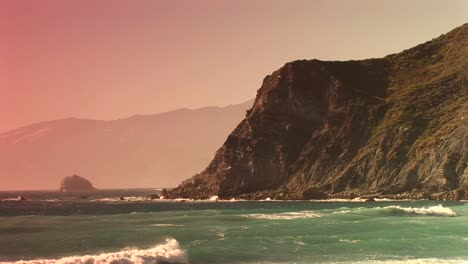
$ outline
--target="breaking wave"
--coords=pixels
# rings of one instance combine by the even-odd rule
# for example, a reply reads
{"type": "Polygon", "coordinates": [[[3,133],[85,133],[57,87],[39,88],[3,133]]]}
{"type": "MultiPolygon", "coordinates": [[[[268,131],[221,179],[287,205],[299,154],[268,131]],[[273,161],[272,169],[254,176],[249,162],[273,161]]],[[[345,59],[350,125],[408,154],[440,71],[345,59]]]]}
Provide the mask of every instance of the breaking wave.
{"type": "Polygon", "coordinates": [[[4,202],[11,201],[22,201],[18,198],[3,198],[5,199],[0,199],[0,201],[4,202]]]}
{"type": "Polygon", "coordinates": [[[351,209],[345,209],[338,211],[333,212],[333,214],[361,213],[370,213],[370,214],[374,213],[380,215],[397,215],[404,214],[417,215],[438,216],[453,217],[457,216],[456,212],[449,208],[442,206],[444,205],[438,204],[440,205],[425,207],[404,207],[397,205],[382,207],[368,208],[362,207],[351,209]]]}
{"type": "Polygon", "coordinates": [[[426,258],[422,259],[413,259],[391,260],[368,260],[364,261],[348,262],[331,262],[328,264],[464,264],[468,263],[466,260],[458,259],[447,259],[429,258],[426,258]]]}
{"type": "Polygon", "coordinates": [[[12,262],[4,262],[2,263],[27,264],[103,264],[111,263],[114,264],[140,264],[169,263],[188,264],[188,258],[186,252],[180,248],[178,241],[174,239],[167,239],[164,244],[160,244],[148,249],[134,249],[124,250],[117,252],[95,255],[73,256],[59,259],[42,259],[12,262]]]}
{"type": "Polygon", "coordinates": [[[347,208],[329,213],[320,213],[313,211],[284,212],[282,213],[266,213],[246,214],[241,216],[258,219],[279,220],[286,220],[306,218],[315,218],[337,214],[359,214],[373,216],[377,217],[382,216],[399,216],[403,214],[408,215],[417,215],[436,216],[453,217],[457,216],[456,212],[449,208],[439,205],[427,207],[404,207],[397,205],[392,205],[392,206],[368,208],[364,207],[352,208],[347,208]]]}
{"type": "Polygon", "coordinates": [[[345,239],[341,239],[340,237],[339,241],[341,242],[348,243],[357,243],[361,241],[359,240],[345,239]]]}
{"type": "Polygon", "coordinates": [[[125,197],[109,197],[93,199],[89,200],[92,202],[132,202],[143,201],[147,201],[149,200],[145,197],[139,196],[127,196],[125,197]]]}
{"type": "Polygon", "coordinates": [[[417,208],[409,207],[393,206],[383,207],[401,211],[410,214],[428,215],[441,216],[447,216],[452,217],[457,216],[456,212],[455,212],[451,209],[444,206],[440,204],[436,206],[426,207],[417,208]]]}
{"type": "Polygon", "coordinates": [[[175,224],[153,224],[150,226],[163,227],[182,227],[185,225],[175,224]]]}
{"type": "Polygon", "coordinates": [[[316,212],[310,211],[300,211],[298,212],[287,212],[283,213],[263,214],[251,214],[243,215],[243,216],[251,218],[259,219],[280,220],[300,219],[301,218],[315,218],[320,217],[323,215],[316,212]]]}

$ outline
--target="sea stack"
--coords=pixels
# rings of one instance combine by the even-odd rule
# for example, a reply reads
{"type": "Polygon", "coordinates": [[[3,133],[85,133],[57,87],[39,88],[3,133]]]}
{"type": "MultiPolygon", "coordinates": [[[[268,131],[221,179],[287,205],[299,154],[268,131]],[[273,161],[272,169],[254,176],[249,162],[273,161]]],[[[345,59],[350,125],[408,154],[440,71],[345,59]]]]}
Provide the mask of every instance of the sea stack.
{"type": "Polygon", "coordinates": [[[84,178],[80,176],[76,175],[71,175],[73,176],[68,176],[64,178],[61,182],[60,187],[60,191],[72,192],[75,191],[86,191],[95,190],[95,189],[91,183],[91,182],[84,178]]]}

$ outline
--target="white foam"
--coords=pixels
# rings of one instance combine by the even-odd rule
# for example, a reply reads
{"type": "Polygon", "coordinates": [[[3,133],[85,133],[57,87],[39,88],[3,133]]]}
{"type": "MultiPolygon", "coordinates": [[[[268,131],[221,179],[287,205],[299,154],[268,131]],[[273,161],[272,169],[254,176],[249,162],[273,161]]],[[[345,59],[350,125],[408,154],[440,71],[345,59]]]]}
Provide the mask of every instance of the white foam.
{"type": "MultiPolygon", "coordinates": [[[[348,209],[344,209],[337,211],[332,212],[332,214],[345,214],[354,212],[358,212],[364,209],[367,209],[364,207],[357,207],[359,208],[348,209]]],[[[379,206],[378,208],[380,208],[379,206]]]]}
{"type": "Polygon", "coordinates": [[[361,241],[359,240],[345,239],[341,239],[340,237],[339,241],[341,242],[348,243],[356,243],[361,241]]]}
{"type": "Polygon", "coordinates": [[[317,202],[356,202],[360,203],[361,202],[365,202],[366,200],[366,199],[358,197],[357,198],[351,199],[337,198],[333,198],[321,200],[310,200],[308,201],[317,202]]]}
{"type": "MultiPolygon", "coordinates": [[[[322,262],[315,262],[311,261],[310,263],[334,264],[468,264],[468,260],[458,259],[450,259],[428,258],[424,258],[422,259],[410,259],[388,260],[372,260],[352,261],[322,262]]],[[[289,264],[292,262],[260,262],[263,264],[289,264]]],[[[250,263],[254,262],[247,262],[250,263]]]]}
{"type": "Polygon", "coordinates": [[[460,259],[447,259],[429,258],[426,258],[422,259],[412,259],[390,260],[372,260],[344,262],[332,262],[328,264],[467,264],[468,262],[468,261],[460,259]]]}
{"type": "Polygon", "coordinates": [[[20,199],[16,198],[4,198],[6,199],[1,199],[0,201],[22,201],[20,199]]]}
{"type": "Polygon", "coordinates": [[[373,199],[377,202],[390,202],[395,201],[397,200],[386,198],[375,198],[373,199]]]}
{"type": "Polygon", "coordinates": [[[172,201],[183,202],[191,202],[195,201],[195,200],[188,198],[175,198],[177,199],[172,199],[172,201]]]}
{"type": "Polygon", "coordinates": [[[46,202],[57,202],[61,200],[58,199],[47,199],[42,201],[46,202]]]}
{"type": "Polygon", "coordinates": [[[185,225],[171,224],[154,224],[150,226],[163,227],[182,227],[185,225]]]}
{"type": "Polygon", "coordinates": [[[287,212],[283,213],[265,214],[252,214],[242,215],[244,216],[257,219],[281,220],[287,220],[305,218],[317,218],[322,216],[322,215],[316,212],[310,211],[301,211],[297,212],[287,212]]]}
{"type": "Polygon", "coordinates": [[[105,197],[107,198],[103,198],[91,199],[88,201],[93,202],[121,202],[130,201],[130,197],[124,197],[123,196],[124,200],[121,200],[120,197],[105,197]]]}
{"type": "Polygon", "coordinates": [[[216,235],[218,238],[218,240],[224,240],[225,238],[225,233],[221,231],[220,231],[216,233],[216,235]]]}
{"type": "Polygon", "coordinates": [[[395,206],[388,206],[383,208],[391,208],[399,210],[407,213],[414,214],[426,215],[447,216],[452,217],[457,216],[456,212],[455,212],[451,209],[444,206],[440,204],[436,206],[426,207],[417,208],[409,207],[402,207],[397,205],[395,206]]]}
{"type": "Polygon", "coordinates": [[[147,197],[137,196],[127,196],[123,197],[108,197],[95,199],[89,200],[92,202],[144,202],[149,201],[154,202],[152,201],[157,201],[160,199],[148,199],[147,197]]]}
{"type": "Polygon", "coordinates": [[[181,249],[177,240],[168,238],[164,244],[160,244],[148,249],[132,249],[111,253],[105,253],[98,255],[72,256],[59,259],[42,259],[12,262],[3,262],[3,263],[26,264],[103,264],[111,263],[114,264],[134,264],[167,263],[173,263],[188,264],[188,258],[184,250],[181,249]]]}
{"type": "Polygon", "coordinates": [[[331,214],[345,214],[350,213],[361,212],[367,210],[379,209],[382,210],[394,210],[399,211],[410,214],[422,215],[437,216],[444,216],[453,217],[457,216],[456,212],[449,208],[443,206],[440,204],[436,206],[424,207],[404,207],[397,205],[388,206],[384,207],[379,207],[369,208],[361,207],[349,209],[344,209],[336,211],[331,214]]]}

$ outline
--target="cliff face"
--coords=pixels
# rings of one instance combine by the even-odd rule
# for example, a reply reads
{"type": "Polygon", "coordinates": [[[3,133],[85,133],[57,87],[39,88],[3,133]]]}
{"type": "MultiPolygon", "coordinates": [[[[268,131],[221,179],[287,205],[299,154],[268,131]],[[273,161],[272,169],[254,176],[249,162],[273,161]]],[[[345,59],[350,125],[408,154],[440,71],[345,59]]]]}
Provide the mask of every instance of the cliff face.
{"type": "Polygon", "coordinates": [[[258,91],[254,105],[245,118],[229,136],[208,167],[201,173],[184,182],[171,192],[171,196],[202,198],[217,195],[224,198],[237,197],[251,198],[308,199],[335,197],[375,196],[397,198],[435,198],[458,199],[468,197],[468,23],[438,38],[397,54],[378,59],[340,62],[310,61],[295,61],[287,64],[264,79],[262,87],[258,91]]]}

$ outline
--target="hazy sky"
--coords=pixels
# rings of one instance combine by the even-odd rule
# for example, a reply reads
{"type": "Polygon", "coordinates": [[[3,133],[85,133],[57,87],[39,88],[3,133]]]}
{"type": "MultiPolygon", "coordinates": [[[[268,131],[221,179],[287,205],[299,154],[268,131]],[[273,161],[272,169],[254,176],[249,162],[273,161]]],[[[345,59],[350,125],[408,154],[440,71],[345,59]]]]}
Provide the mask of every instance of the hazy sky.
{"type": "Polygon", "coordinates": [[[113,119],[138,114],[151,114],[183,107],[194,107],[237,103],[253,98],[264,76],[291,60],[300,59],[346,60],[379,57],[405,49],[438,36],[468,21],[468,0],[377,1],[373,0],[347,1],[321,1],[247,0],[223,1],[141,0],[137,1],[101,0],[64,1],[60,0],[5,0],[0,2],[0,132],[34,122],[67,117],[81,117],[97,119],[113,119]]]}

